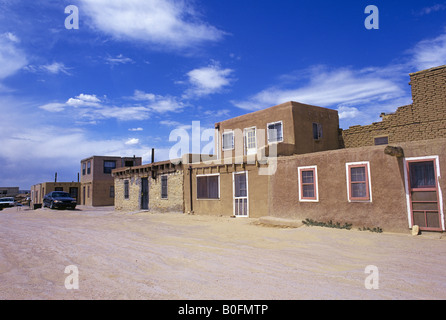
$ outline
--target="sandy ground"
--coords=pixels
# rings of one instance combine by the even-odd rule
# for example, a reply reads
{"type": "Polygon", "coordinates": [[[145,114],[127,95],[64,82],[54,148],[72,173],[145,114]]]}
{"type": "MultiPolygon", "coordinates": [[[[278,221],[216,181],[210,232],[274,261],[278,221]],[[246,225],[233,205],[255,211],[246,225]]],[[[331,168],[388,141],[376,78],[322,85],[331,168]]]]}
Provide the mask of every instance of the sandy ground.
{"type": "Polygon", "coordinates": [[[248,300],[351,299],[446,299],[446,239],[440,234],[424,234],[419,236],[321,228],[317,227],[281,228],[259,225],[257,220],[175,214],[119,213],[109,208],[83,208],[75,211],[10,209],[0,210],[0,299],[145,299],[248,300]],[[68,290],[65,286],[66,278],[73,275],[64,273],[66,266],[75,265],[79,272],[79,290],[68,290]],[[379,284],[379,289],[366,289],[366,279],[371,275],[364,272],[368,265],[377,266],[378,277],[373,284],[379,284]]]}

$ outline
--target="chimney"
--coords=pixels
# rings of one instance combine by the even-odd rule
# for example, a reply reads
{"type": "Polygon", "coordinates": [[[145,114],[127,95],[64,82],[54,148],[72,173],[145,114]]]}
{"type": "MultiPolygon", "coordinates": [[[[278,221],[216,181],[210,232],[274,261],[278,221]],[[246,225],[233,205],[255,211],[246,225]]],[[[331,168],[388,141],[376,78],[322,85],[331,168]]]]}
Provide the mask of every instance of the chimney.
{"type": "Polygon", "coordinates": [[[155,152],[154,154],[155,150],[156,149],[152,148],[151,161],[153,164],[155,161],[155,152]]]}
{"type": "Polygon", "coordinates": [[[57,183],[57,171],[55,174],[55,183],[57,183]]]}

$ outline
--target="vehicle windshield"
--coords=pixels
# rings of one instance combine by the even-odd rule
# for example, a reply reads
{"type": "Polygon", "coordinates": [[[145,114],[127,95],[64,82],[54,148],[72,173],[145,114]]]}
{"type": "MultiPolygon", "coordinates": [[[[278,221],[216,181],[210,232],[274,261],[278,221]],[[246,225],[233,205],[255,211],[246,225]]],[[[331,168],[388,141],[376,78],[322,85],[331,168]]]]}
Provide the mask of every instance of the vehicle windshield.
{"type": "Polygon", "coordinates": [[[0,198],[0,202],[10,202],[15,200],[12,198],[0,198]]]}
{"type": "Polygon", "coordinates": [[[52,197],[70,197],[70,195],[68,193],[64,192],[54,192],[52,195],[52,197]]]}

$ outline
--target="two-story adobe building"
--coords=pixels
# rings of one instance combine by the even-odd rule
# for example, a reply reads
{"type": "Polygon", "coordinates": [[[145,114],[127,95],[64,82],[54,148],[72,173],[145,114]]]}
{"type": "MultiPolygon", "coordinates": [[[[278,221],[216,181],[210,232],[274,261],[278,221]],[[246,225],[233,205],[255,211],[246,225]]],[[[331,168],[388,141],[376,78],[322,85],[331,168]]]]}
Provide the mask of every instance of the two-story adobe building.
{"type": "Polygon", "coordinates": [[[81,192],[80,197],[81,201],[81,205],[92,206],[113,206],[115,195],[114,179],[112,176],[112,171],[117,168],[138,166],[142,164],[142,157],[136,157],[98,156],[93,156],[88,158],[81,160],[81,176],[80,180],[81,186],[81,192]]]}

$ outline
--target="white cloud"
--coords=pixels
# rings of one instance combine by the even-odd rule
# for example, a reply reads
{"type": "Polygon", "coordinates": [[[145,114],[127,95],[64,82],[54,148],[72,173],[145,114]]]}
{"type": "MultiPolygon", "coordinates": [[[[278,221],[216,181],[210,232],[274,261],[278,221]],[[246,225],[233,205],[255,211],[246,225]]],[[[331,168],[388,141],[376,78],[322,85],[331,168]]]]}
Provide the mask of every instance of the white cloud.
{"type": "Polygon", "coordinates": [[[143,131],[144,129],[140,127],[136,128],[132,128],[128,129],[129,131],[134,132],[143,131]]]}
{"type": "Polygon", "coordinates": [[[411,50],[408,52],[413,55],[412,62],[415,67],[419,70],[427,69],[433,67],[444,65],[446,64],[446,31],[444,33],[435,38],[421,41],[411,50]]]}
{"type": "Polygon", "coordinates": [[[147,93],[139,90],[135,90],[134,95],[129,99],[138,101],[144,104],[145,107],[150,110],[157,113],[176,112],[182,111],[186,105],[184,103],[175,97],[169,96],[156,95],[152,93],[147,93]]]}
{"type": "Polygon", "coordinates": [[[62,103],[50,103],[43,105],[38,108],[40,108],[47,111],[52,112],[60,112],[65,110],[66,104],[62,103]]]}
{"type": "Polygon", "coordinates": [[[140,140],[139,142],[139,139],[135,138],[132,138],[128,140],[125,143],[125,145],[135,145],[139,144],[140,140]]]}
{"type": "Polygon", "coordinates": [[[86,106],[90,106],[99,107],[101,102],[101,100],[95,95],[85,94],[81,94],[73,98],[69,98],[66,103],[67,105],[75,107],[86,106]]]}
{"type": "Polygon", "coordinates": [[[426,7],[421,10],[419,14],[420,15],[426,15],[430,14],[434,12],[443,11],[441,10],[446,10],[446,5],[442,4],[436,4],[430,7],[426,7]]]}
{"type": "Polygon", "coordinates": [[[54,62],[51,64],[41,65],[37,66],[33,65],[27,65],[25,68],[27,71],[35,73],[40,72],[46,73],[55,74],[63,73],[67,75],[71,75],[68,70],[70,69],[63,64],[64,63],[58,62],[54,62]]]}
{"type": "Polygon", "coordinates": [[[228,68],[222,69],[218,64],[214,64],[206,67],[194,69],[187,73],[189,83],[192,87],[185,92],[185,97],[202,96],[220,92],[223,88],[229,86],[233,80],[231,76],[234,70],[228,68]]]}
{"type": "Polygon", "coordinates": [[[105,58],[105,59],[108,64],[115,65],[122,64],[133,63],[134,61],[130,58],[126,57],[121,54],[117,55],[119,56],[113,57],[109,57],[105,58]]]}
{"type": "Polygon", "coordinates": [[[14,74],[24,67],[25,67],[27,63],[27,59],[25,53],[19,48],[15,45],[20,41],[14,34],[7,32],[9,33],[0,34],[0,80],[8,77],[14,74]]]}
{"type": "Polygon", "coordinates": [[[223,32],[199,20],[199,15],[192,6],[190,1],[158,0],[134,0],[120,1],[98,0],[81,0],[82,10],[90,19],[92,26],[99,30],[120,40],[136,40],[156,44],[157,48],[161,47],[169,49],[175,49],[193,47],[203,42],[212,41],[216,41],[222,38],[223,32]]]}
{"type": "Polygon", "coordinates": [[[358,117],[360,115],[360,111],[357,108],[353,107],[339,106],[337,110],[339,115],[339,119],[350,119],[358,117]]]}
{"type": "Polygon", "coordinates": [[[404,93],[397,81],[393,78],[386,78],[381,74],[386,72],[379,69],[373,68],[361,70],[355,70],[348,68],[344,68],[329,70],[324,67],[314,67],[309,70],[308,74],[308,78],[304,85],[293,88],[286,88],[278,86],[268,88],[256,94],[246,101],[235,101],[234,103],[237,107],[248,110],[257,110],[289,101],[293,101],[325,107],[335,106],[340,104],[344,105],[363,104],[372,101],[382,101],[399,97],[404,93]]]}

